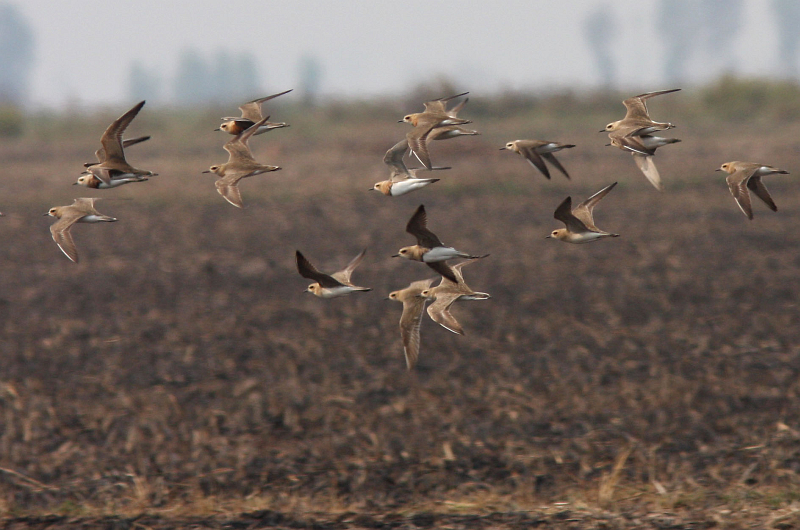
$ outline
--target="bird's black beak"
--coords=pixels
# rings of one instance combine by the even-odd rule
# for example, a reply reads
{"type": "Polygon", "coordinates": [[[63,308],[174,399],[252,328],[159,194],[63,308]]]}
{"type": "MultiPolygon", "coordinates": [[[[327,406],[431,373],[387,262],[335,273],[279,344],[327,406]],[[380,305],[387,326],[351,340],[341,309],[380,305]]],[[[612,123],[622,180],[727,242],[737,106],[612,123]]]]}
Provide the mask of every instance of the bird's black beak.
{"type": "Polygon", "coordinates": [[[395,255],[390,256],[392,257],[398,257],[401,255],[399,254],[395,254],[395,255]]]}

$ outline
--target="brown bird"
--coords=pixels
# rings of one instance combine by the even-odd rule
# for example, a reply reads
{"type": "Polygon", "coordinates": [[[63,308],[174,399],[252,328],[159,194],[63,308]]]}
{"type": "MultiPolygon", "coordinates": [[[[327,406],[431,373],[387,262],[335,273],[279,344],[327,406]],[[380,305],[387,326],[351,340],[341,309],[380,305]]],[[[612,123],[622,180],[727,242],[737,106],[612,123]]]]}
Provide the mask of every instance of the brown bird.
{"type": "Polygon", "coordinates": [[[263,118],[246,130],[228,141],[223,147],[230,155],[227,163],[211,166],[209,170],[203,171],[203,173],[214,173],[220,177],[215,183],[218,192],[231,204],[239,208],[244,208],[238,184],[241,179],[268,172],[280,170],[279,166],[261,164],[255,161],[247,143],[250,137],[254,135],[268,118],[263,118]]]}
{"type": "MultiPolygon", "coordinates": [[[[221,130],[233,135],[238,135],[263,119],[262,110],[262,104],[267,101],[290,92],[294,89],[291,89],[283,92],[251,101],[239,107],[242,113],[242,117],[226,117],[222,118],[223,122],[216,131],[221,130]]],[[[255,135],[261,134],[270,130],[290,126],[286,123],[274,123],[265,121],[255,135]]]]}
{"type": "MultiPolygon", "coordinates": [[[[98,161],[99,162],[90,162],[84,163],[84,167],[88,168],[89,167],[96,165],[105,161],[107,157],[106,155],[105,148],[102,146],[95,151],[95,155],[98,161]]],[[[131,139],[123,140],[122,144],[124,149],[125,148],[148,140],[152,137],[148,136],[144,136],[131,139]]]]}
{"type": "MultiPolygon", "coordinates": [[[[102,181],[87,171],[84,172],[73,185],[81,185],[89,188],[98,189],[106,189],[132,182],[138,182],[147,181],[148,177],[143,176],[123,177],[113,176],[108,184],[102,181]]],[[[84,164],[84,167],[89,168],[105,161],[106,157],[105,149],[102,147],[94,152],[99,162],[89,162],[84,164]]],[[[124,148],[149,140],[151,136],[145,136],[126,140],[122,142],[124,148]]]]}
{"type": "Polygon", "coordinates": [[[527,160],[529,164],[540,171],[547,179],[551,178],[549,171],[545,163],[545,160],[558,169],[566,178],[570,179],[570,176],[553,154],[561,149],[576,147],[572,144],[564,144],[553,142],[538,140],[515,140],[508,143],[499,150],[509,150],[517,153],[527,160]]]}
{"type": "Polygon", "coordinates": [[[431,319],[446,329],[457,334],[464,335],[463,328],[448,310],[456,301],[483,300],[491,298],[489,294],[472,290],[465,282],[461,270],[464,266],[482,258],[477,257],[459,263],[451,267],[456,277],[456,282],[443,276],[438,286],[424,290],[421,294],[424,297],[435,301],[426,309],[431,319]]]}
{"type": "Polygon", "coordinates": [[[655,132],[675,128],[673,124],[665,122],[656,122],[651,119],[646,104],[646,100],[653,97],[678,91],[682,89],[670,89],[637,95],[622,101],[626,108],[626,115],[623,119],[608,124],[601,132],[609,132],[610,144],[632,154],[635,162],[644,175],[660,191],[664,191],[660,175],[652,159],[656,149],[668,144],[679,142],[680,140],[651,136],[655,132]]]}
{"type": "MultiPolygon", "coordinates": [[[[405,138],[387,151],[384,158],[384,162],[390,169],[390,179],[376,183],[370,190],[376,190],[388,196],[397,196],[405,194],[423,187],[438,181],[438,178],[423,178],[417,177],[417,172],[423,170],[414,168],[408,169],[403,160],[404,155],[408,148],[408,143],[405,138]]],[[[449,167],[436,167],[432,170],[441,170],[450,169],[449,167]]]]}
{"type": "Polygon", "coordinates": [[[401,121],[413,125],[414,129],[406,135],[409,147],[411,151],[425,168],[432,169],[427,143],[429,134],[436,128],[454,125],[461,125],[471,123],[471,121],[452,117],[442,110],[444,102],[467,94],[466,92],[461,94],[435,100],[424,103],[425,111],[421,113],[413,113],[405,116],[401,121]]]}
{"type": "Polygon", "coordinates": [[[625,151],[630,152],[637,166],[656,189],[663,192],[663,185],[659,172],[652,159],[655,154],[656,149],[663,146],[680,142],[682,140],[675,138],[665,138],[647,134],[639,136],[619,136],[614,133],[609,135],[611,141],[610,145],[617,147],[625,151]]]}
{"type": "Polygon", "coordinates": [[[626,136],[649,134],[658,131],[670,129],[676,127],[672,124],[667,122],[656,122],[651,119],[646,104],[646,100],[653,97],[678,91],[682,89],[671,89],[641,94],[624,100],[623,103],[626,108],[626,116],[621,120],[609,123],[601,132],[605,132],[624,131],[626,136]]]}
{"type": "Polygon", "coordinates": [[[125,160],[122,137],[125,130],[136,116],[144,105],[146,101],[141,101],[115,121],[109,126],[101,137],[101,154],[96,153],[98,159],[104,155],[104,160],[87,168],[90,173],[108,187],[112,187],[111,183],[112,179],[132,179],[136,181],[136,177],[156,176],[152,171],[139,169],[132,166],[125,160]]]}
{"type": "MultiPolygon", "coordinates": [[[[437,140],[444,140],[466,135],[479,135],[478,131],[464,129],[456,125],[437,127],[430,132],[427,139],[428,141],[437,140]]],[[[453,118],[457,118],[457,114],[463,109],[470,99],[466,98],[451,109],[446,109],[446,100],[434,100],[427,103],[426,108],[436,112],[442,112],[453,118]]]]}
{"type": "Polygon", "coordinates": [[[393,257],[401,257],[411,260],[424,262],[435,271],[453,282],[457,282],[457,276],[446,262],[446,260],[457,258],[481,258],[486,256],[475,256],[459,251],[452,247],[446,247],[436,235],[427,228],[427,217],[424,205],[420,205],[406,225],[406,231],[415,237],[417,241],[416,245],[401,248],[393,257]]]}
{"type": "Polygon", "coordinates": [[[554,214],[554,218],[564,223],[567,228],[554,230],[547,238],[558,239],[565,242],[578,244],[591,242],[602,238],[617,237],[620,235],[599,230],[594,223],[593,216],[593,209],[601,199],[615,187],[617,183],[614,183],[602,189],[578,205],[575,209],[571,209],[571,197],[567,197],[558,207],[554,214]]]}
{"type": "Polygon", "coordinates": [[[356,291],[370,291],[371,288],[354,286],[350,280],[352,273],[361,262],[366,252],[365,248],[343,269],[332,274],[328,275],[317,270],[303,255],[298,249],[296,252],[296,264],[300,275],[306,278],[314,280],[304,292],[310,292],[316,296],[322,298],[333,298],[343,296],[356,291]]]}
{"type": "Polygon", "coordinates": [[[403,310],[399,325],[404,348],[404,353],[408,371],[416,365],[418,359],[420,346],[420,330],[424,306],[429,299],[421,295],[423,291],[429,289],[435,278],[413,282],[407,287],[401,290],[394,291],[389,294],[389,299],[403,303],[403,310]]]}
{"type": "Polygon", "coordinates": [[[738,161],[723,163],[716,171],[724,171],[729,174],[726,178],[730,191],[743,213],[752,221],[753,214],[749,190],[754,192],[773,212],[778,210],[766,187],[761,180],[761,177],[772,174],[788,174],[788,171],[765,165],[738,161]]]}
{"type": "Polygon", "coordinates": [[[53,207],[45,214],[59,219],[50,226],[52,238],[64,254],[73,262],[78,262],[78,255],[76,246],[70,232],[71,227],[78,222],[84,223],[115,222],[117,219],[99,213],[94,207],[94,203],[99,198],[77,198],[72,205],[53,207]]]}

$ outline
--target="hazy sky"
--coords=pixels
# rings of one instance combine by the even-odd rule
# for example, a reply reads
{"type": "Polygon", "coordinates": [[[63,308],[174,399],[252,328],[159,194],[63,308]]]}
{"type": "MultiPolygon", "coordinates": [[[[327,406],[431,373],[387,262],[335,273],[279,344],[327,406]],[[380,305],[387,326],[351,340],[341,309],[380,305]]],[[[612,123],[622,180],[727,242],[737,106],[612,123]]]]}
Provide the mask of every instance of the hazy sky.
{"type": "MultiPolygon", "coordinates": [[[[477,93],[507,89],[556,89],[567,86],[597,85],[601,80],[583,32],[584,19],[594,10],[603,5],[616,17],[616,35],[611,40],[619,87],[662,88],[663,37],[656,27],[657,0],[572,0],[564,3],[550,0],[466,1],[403,0],[399,1],[227,0],[195,1],[145,0],[124,3],[105,0],[72,0],[66,3],[49,0],[26,0],[17,4],[36,34],[35,66],[30,106],[63,106],[69,102],[83,105],[128,103],[128,73],[134,60],[159,73],[169,92],[179,56],[192,48],[211,58],[221,49],[234,53],[251,51],[257,62],[259,78],[265,92],[296,87],[301,57],[313,56],[323,65],[322,93],[346,97],[401,92],[442,75],[454,80],[459,88],[477,93]]],[[[744,24],[731,44],[739,73],[758,75],[779,73],[773,17],[767,0],[745,0],[744,24]]],[[[696,56],[689,70],[693,80],[703,80],[720,73],[713,57],[696,56]]]]}

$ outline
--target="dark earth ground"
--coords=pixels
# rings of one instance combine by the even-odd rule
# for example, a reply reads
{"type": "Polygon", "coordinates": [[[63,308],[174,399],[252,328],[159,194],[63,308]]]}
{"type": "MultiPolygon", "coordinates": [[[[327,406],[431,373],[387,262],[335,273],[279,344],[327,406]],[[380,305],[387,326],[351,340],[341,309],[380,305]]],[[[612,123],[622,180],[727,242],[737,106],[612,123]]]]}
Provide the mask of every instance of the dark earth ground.
{"type": "Polygon", "coordinates": [[[595,133],[623,107],[582,126],[529,116],[503,120],[473,117],[483,136],[433,144],[434,163],[453,166],[433,187],[393,200],[365,190],[385,175],[380,158],[406,130],[389,119],[410,109],[396,109],[354,131],[342,126],[343,111],[284,117],[293,127],[253,139],[256,157],[285,169],[243,182],[244,212],[225,204],[201,170],[226,158],[213,129],[217,113],[200,117],[185,136],[144,112],[129,135],[153,134],[153,140],[130,150],[132,163],[161,173],[149,182],[103,193],[69,187],[109,116],[71,125],[81,133],[39,132],[1,147],[4,179],[0,292],[0,523],[5,528],[352,528],[792,528],[800,526],[800,312],[797,302],[800,234],[799,132],[796,126],[704,125],[686,116],[674,132],[684,143],[662,149],[656,158],[667,188],[661,195],[647,183],[629,158],[595,133]],[[493,299],[453,306],[467,336],[454,336],[425,317],[418,369],[406,372],[397,325],[401,306],[383,299],[390,291],[431,275],[425,266],[388,257],[412,242],[403,226],[420,202],[427,206],[430,226],[448,245],[492,256],[464,270],[469,284],[493,299]],[[613,180],[620,184],[596,209],[596,224],[623,237],[579,247],[543,239],[557,224],[551,211],[568,194],[577,202],[613,180]],[[82,263],[70,264],[51,242],[43,212],[83,194],[134,200],[99,202],[98,210],[121,219],[118,223],[74,227],[82,263]],[[716,166],[733,159],[767,162],[794,173],[765,179],[781,211],[773,213],[755,202],[756,218],[750,223],[736,207],[716,166]],[[293,251],[299,248],[322,270],[335,270],[366,246],[369,252],[353,280],[374,290],[327,302],[302,293],[308,282],[294,270],[293,251]],[[496,151],[507,139],[537,137],[579,144],[558,156],[574,177],[547,181],[514,154],[496,151]]]}

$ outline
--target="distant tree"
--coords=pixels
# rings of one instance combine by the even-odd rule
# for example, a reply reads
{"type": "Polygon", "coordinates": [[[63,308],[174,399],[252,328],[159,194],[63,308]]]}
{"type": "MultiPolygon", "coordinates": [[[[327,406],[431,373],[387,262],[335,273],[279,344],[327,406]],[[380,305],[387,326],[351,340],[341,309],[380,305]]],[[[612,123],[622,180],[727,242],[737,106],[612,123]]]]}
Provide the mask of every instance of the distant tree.
{"type": "Polygon", "coordinates": [[[184,53],[179,61],[175,82],[175,97],[178,102],[184,104],[213,102],[222,103],[257,97],[258,85],[258,77],[255,60],[250,53],[232,54],[226,50],[217,50],[212,62],[206,61],[197,51],[191,50],[184,53]]]}
{"type": "Polygon", "coordinates": [[[208,76],[205,82],[207,90],[211,98],[220,103],[228,103],[237,99],[235,83],[235,69],[233,65],[232,57],[226,49],[216,50],[213,61],[213,67],[209,68],[208,76]]]}
{"type": "MultiPolygon", "coordinates": [[[[452,79],[444,75],[440,75],[432,80],[418,84],[406,94],[406,100],[403,104],[403,108],[417,108],[421,102],[442,97],[448,97],[466,91],[452,79]]],[[[472,106],[471,111],[476,110],[472,106]]]]}
{"type": "Polygon", "coordinates": [[[299,77],[299,85],[301,96],[307,105],[314,105],[318,96],[321,85],[322,75],[323,69],[318,59],[314,56],[306,55],[301,58],[298,65],[299,77]]]}
{"type": "Polygon", "coordinates": [[[23,102],[29,92],[30,74],[33,65],[35,41],[33,31],[16,6],[8,4],[0,4],[0,104],[18,104],[23,102]]]}
{"type": "Polygon", "coordinates": [[[584,21],[584,31],[588,45],[595,61],[602,84],[606,87],[612,86],[616,78],[616,68],[611,51],[611,46],[616,34],[617,27],[611,11],[607,5],[602,5],[590,13],[584,21]]]}
{"type": "Polygon", "coordinates": [[[778,54],[781,66],[788,76],[794,77],[798,77],[798,49],[800,46],[800,34],[797,30],[800,25],[800,3],[796,0],[772,0],[772,9],[776,18],[778,33],[778,54]]]}
{"type": "Polygon", "coordinates": [[[735,56],[731,53],[734,48],[732,44],[740,35],[739,30],[741,26],[743,4],[742,0],[702,0],[698,6],[705,38],[704,47],[708,55],[721,63],[722,69],[727,72],[735,70],[735,56]]]}
{"type": "Polygon", "coordinates": [[[260,97],[257,93],[260,87],[258,72],[255,57],[250,53],[243,53],[237,56],[233,63],[234,78],[238,90],[237,99],[255,97],[260,97]]]}
{"type": "Polygon", "coordinates": [[[696,48],[701,35],[703,22],[695,10],[698,4],[693,0],[661,0],[657,18],[657,25],[665,40],[664,76],[671,82],[680,82],[686,78],[686,69],[696,48]]]}
{"type": "Polygon", "coordinates": [[[160,93],[161,87],[161,80],[158,74],[148,69],[139,61],[134,61],[130,67],[128,81],[128,94],[130,100],[146,100],[150,102],[157,101],[161,95],[160,93]]]}
{"type": "Polygon", "coordinates": [[[199,53],[193,50],[186,50],[181,56],[179,60],[176,77],[175,76],[174,97],[179,104],[188,105],[207,102],[211,100],[210,84],[209,79],[209,68],[199,53]]]}

